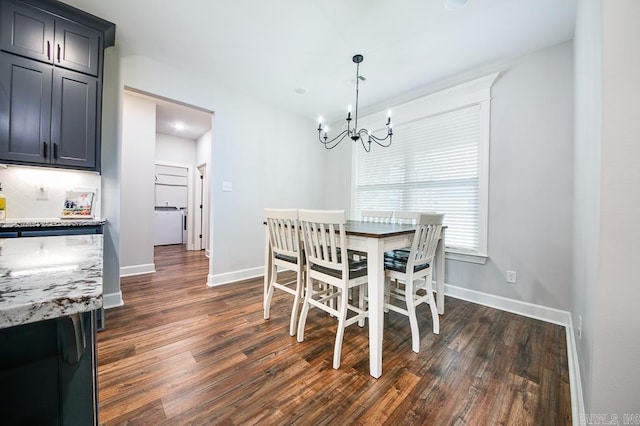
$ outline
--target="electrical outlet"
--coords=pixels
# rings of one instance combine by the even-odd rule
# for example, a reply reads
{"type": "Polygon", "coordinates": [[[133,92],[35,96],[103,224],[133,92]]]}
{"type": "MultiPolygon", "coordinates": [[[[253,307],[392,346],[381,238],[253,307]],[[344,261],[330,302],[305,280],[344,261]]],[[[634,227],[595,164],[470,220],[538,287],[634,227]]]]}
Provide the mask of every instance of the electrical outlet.
{"type": "Polygon", "coordinates": [[[517,275],[515,271],[506,271],[506,281],[509,283],[516,284],[517,280],[517,275]]]}
{"type": "Polygon", "coordinates": [[[577,328],[578,339],[581,339],[582,335],[582,324],[583,322],[582,317],[583,316],[579,315],[578,322],[578,330],[577,328]]]}
{"type": "Polygon", "coordinates": [[[42,184],[36,186],[36,200],[48,200],[48,191],[46,187],[42,184]]]}

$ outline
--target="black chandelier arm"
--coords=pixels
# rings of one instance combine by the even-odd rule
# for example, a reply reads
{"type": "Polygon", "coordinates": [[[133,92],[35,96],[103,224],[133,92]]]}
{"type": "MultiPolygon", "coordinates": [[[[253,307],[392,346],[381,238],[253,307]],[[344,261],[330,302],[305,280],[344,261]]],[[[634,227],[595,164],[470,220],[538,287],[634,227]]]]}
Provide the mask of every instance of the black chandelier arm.
{"type": "Polygon", "coordinates": [[[322,130],[319,129],[318,133],[319,139],[319,141],[323,144],[325,148],[329,150],[334,148],[348,135],[349,131],[348,129],[343,131],[335,137],[329,140],[326,136],[324,137],[321,136],[322,130]]]}
{"type": "MultiPolygon", "coordinates": [[[[384,138],[377,137],[366,129],[362,129],[357,132],[362,141],[363,145],[368,141],[369,143],[374,142],[378,145],[382,147],[387,147],[391,146],[393,133],[390,129],[384,138]],[[387,141],[388,139],[388,143],[382,143],[387,141]]],[[[369,150],[366,151],[369,152],[369,150]]]]}

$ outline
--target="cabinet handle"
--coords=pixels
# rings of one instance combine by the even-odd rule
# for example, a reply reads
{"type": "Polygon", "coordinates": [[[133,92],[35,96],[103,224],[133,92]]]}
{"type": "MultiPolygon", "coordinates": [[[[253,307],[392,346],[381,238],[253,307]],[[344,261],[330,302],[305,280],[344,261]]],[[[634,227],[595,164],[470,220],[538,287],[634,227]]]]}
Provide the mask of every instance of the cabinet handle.
{"type": "Polygon", "coordinates": [[[50,60],[51,60],[51,45],[50,41],[47,41],[47,59],[50,60]]]}
{"type": "Polygon", "coordinates": [[[61,46],[59,43],[57,46],[57,60],[60,64],[61,56],[61,46]]]}
{"type": "Polygon", "coordinates": [[[73,314],[69,316],[57,319],[58,334],[59,338],[62,343],[61,347],[62,351],[62,359],[71,365],[77,364],[82,358],[87,348],[86,333],[83,319],[80,314],[73,314]]]}
{"type": "Polygon", "coordinates": [[[53,158],[56,159],[58,158],[58,145],[59,144],[55,143],[53,145],[53,158]]]}
{"type": "Polygon", "coordinates": [[[47,151],[47,143],[45,142],[43,142],[43,156],[46,160],[48,154],[47,153],[48,149],[47,151]]]}

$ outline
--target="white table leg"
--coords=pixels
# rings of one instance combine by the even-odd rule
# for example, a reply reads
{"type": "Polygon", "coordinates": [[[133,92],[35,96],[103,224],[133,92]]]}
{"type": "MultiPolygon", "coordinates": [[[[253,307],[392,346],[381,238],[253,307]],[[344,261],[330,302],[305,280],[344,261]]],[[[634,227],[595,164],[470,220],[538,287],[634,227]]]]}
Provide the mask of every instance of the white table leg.
{"type": "Polygon", "coordinates": [[[368,280],[369,336],[370,364],[370,373],[374,378],[379,378],[382,373],[382,351],[384,316],[384,250],[384,240],[380,238],[367,238],[368,280]]]}
{"type": "Polygon", "coordinates": [[[271,267],[271,250],[269,238],[269,233],[268,226],[265,225],[265,250],[264,273],[264,277],[263,300],[263,309],[266,309],[266,301],[268,288],[271,277],[272,272],[271,267]]]}
{"type": "Polygon", "coordinates": [[[438,243],[436,251],[436,302],[439,315],[444,315],[444,291],[445,269],[445,231],[444,227],[441,231],[441,237],[438,243]]]}

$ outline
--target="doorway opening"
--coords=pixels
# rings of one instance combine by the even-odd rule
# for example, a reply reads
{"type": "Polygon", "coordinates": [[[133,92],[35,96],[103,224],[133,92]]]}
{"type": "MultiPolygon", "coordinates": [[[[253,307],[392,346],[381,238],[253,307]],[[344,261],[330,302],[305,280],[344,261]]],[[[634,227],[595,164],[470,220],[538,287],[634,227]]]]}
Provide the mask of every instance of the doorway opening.
{"type": "Polygon", "coordinates": [[[131,215],[133,229],[148,229],[149,234],[144,243],[153,252],[153,246],[180,244],[187,250],[207,250],[209,230],[210,198],[206,193],[208,186],[206,179],[211,167],[213,112],[198,107],[126,87],[125,93],[144,100],[145,118],[130,124],[135,131],[130,143],[136,146],[134,155],[136,159],[135,164],[130,161],[130,179],[147,181],[155,193],[151,196],[138,196],[136,203],[137,211],[152,211],[156,220],[154,224],[139,222],[140,218],[148,215],[131,215]],[[136,136],[145,134],[144,142],[136,136]]]}

